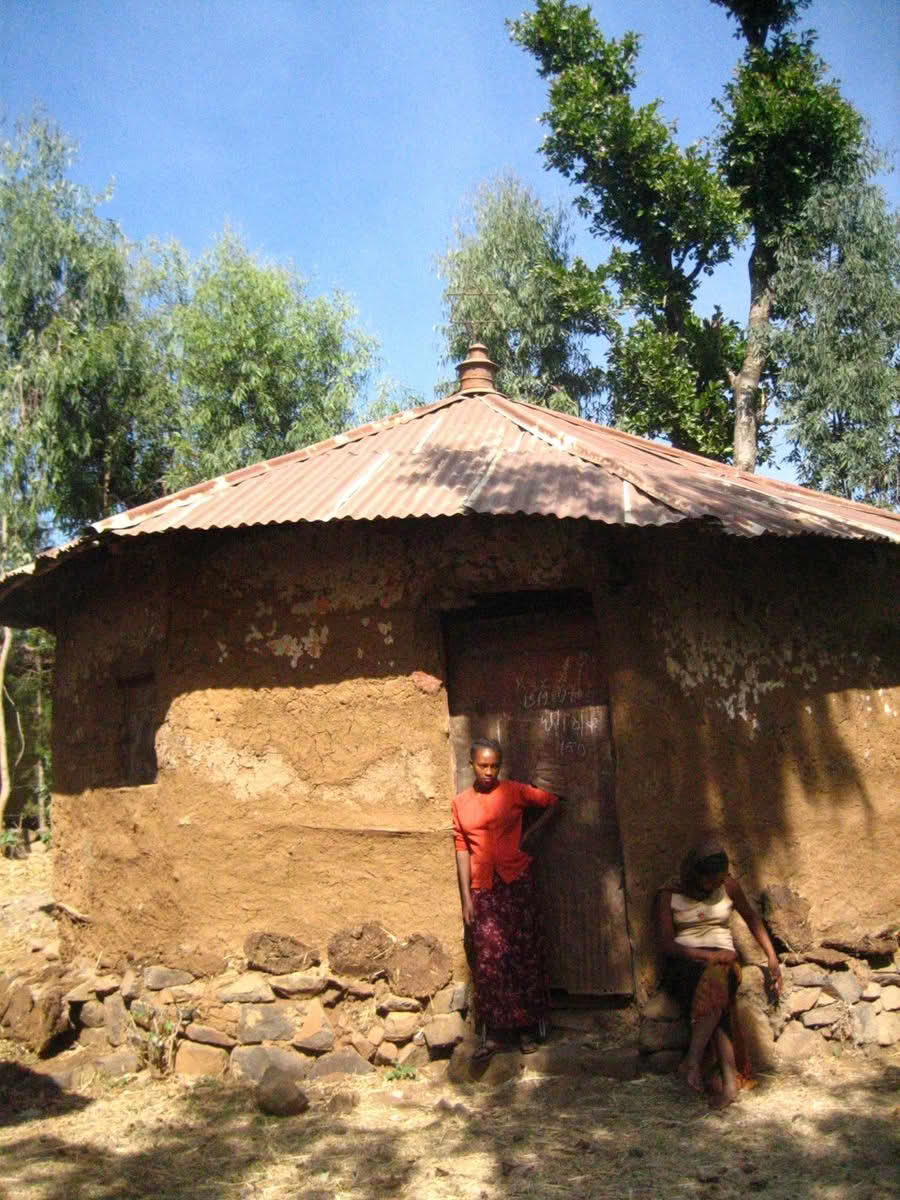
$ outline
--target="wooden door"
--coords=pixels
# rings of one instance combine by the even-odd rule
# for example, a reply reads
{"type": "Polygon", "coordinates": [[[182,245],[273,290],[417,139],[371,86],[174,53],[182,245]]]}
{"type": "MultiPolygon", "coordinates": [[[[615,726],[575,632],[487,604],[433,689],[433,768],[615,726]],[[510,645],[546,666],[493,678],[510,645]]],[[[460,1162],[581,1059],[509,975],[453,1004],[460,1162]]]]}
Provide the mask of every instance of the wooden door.
{"type": "Polygon", "coordinates": [[[525,594],[504,606],[524,610],[501,616],[493,608],[453,614],[445,622],[451,733],[458,791],[472,784],[469,749],[473,737],[497,737],[504,749],[502,775],[539,785],[568,797],[562,815],[552,826],[536,856],[535,871],[542,899],[552,988],[583,995],[633,994],[633,975],[626,919],[621,850],[615,807],[613,757],[606,676],[590,598],[577,593],[558,598],[525,594]]]}

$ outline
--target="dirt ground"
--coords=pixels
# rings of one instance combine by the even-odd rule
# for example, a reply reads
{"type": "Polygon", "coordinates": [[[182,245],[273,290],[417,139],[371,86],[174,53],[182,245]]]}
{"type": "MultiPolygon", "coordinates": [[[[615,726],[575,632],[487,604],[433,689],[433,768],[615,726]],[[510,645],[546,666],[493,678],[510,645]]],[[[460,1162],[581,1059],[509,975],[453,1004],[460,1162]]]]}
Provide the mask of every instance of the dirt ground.
{"type": "MultiPolygon", "coordinates": [[[[759,1196],[780,1200],[871,1200],[897,1196],[900,1177],[900,1063],[845,1054],[808,1061],[794,1072],[766,1078],[727,1112],[717,1113],[681,1091],[673,1079],[650,1076],[631,1082],[525,1074],[499,1086],[449,1084],[436,1063],[413,1080],[389,1080],[385,1071],[369,1077],[322,1080],[306,1086],[310,1109],[300,1116],[281,1118],[262,1116],[247,1088],[142,1074],[115,1081],[96,1081],[77,1093],[60,1091],[40,1071],[42,1064],[9,1043],[0,1043],[0,1200],[129,1200],[134,1196],[176,1200],[272,1200],[288,1196],[310,1200],[486,1200],[564,1197],[574,1200],[670,1200],[759,1196]]],[[[0,859],[1,963],[47,933],[42,918],[27,917],[34,895],[49,888],[48,855],[20,863],[0,859]]]]}

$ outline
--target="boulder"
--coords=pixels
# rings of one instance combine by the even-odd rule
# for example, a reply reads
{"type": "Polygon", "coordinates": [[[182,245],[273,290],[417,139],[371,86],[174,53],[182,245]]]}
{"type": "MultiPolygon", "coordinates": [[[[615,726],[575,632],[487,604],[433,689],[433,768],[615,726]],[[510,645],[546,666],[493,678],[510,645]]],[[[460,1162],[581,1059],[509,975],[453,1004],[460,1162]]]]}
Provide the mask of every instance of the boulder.
{"type": "Polygon", "coordinates": [[[803,952],[813,944],[813,936],[809,921],[810,903],[786,885],[773,885],[763,889],[759,900],[763,917],[778,948],[789,951],[803,952]]]}
{"type": "Polygon", "coordinates": [[[304,970],[321,962],[320,952],[290,935],[267,932],[257,932],[249,935],[245,940],[243,948],[249,967],[274,975],[284,975],[304,970]]]}
{"type": "Polygon", "coordinates": [[[842,952],[822,946],[818,946],[803,952],[803,956],[806,961],[831,969],[846,967],[850,957],[842,952]]]}
{"type": "Polygon", "coordinates": [[[93,982],[93,989],[94,993],[98,999],[103,999],[107,996],[120,990],[121,984],[121,978],[117,975],[106,975],[96,978],[93,982]]]}
{"type": "Polygon", "coordinates": [[[351,1036],[351,1044],[360,1056],[367,1060],[371,1060],[375,1054],[376,1047],[371,1041],[362,1034],[357,1032],[351,1036]]]}
{"type": "Polygon", "coordinates": [[[76,1015],[76,1023],[87,1028],[99,1028],[105,1026],[105,1012],[103,1003],[95,999],[91,999],[77,1007],[76,1015]]]}
{"type": "Polygon", "coordinates": [[[104,1075],[114,1078],[137,1073],[141,1068],[141,1059],[136,1050],[130,1047],[122,1047],[111,1054],[99,1059],[96,1064],[97,1071],[104,1075]]]}
{"type": "Polygon", "coordinates": [[[425,1046],[411,1042],[398,1049],[397,1065],[419,1068],[427,1066],[430,1062],[430,1056],[425,1046]]]}
{"type": "Polygon", "coordinates": [[[900,1041],[900,1013],[884,1011],[875,1016],[875,1030],[877,1043],[884,1047],[891,1046],[900,1041]]]}
{"type": "Polygon", "coordinates": [[[838,950],[857,958],[878,958],[891,957],[898,948],[898,939],[893,933],[882,931],[878,933],[865,932],[856,925],[831,926],[821,938],[823,946],[838,950]]]}
{"type": "Polygon", "coordinates": [[[274,1001],[274,993],[264,976],[250,972],[241,976],[236,980],[218,989],[217,994],[219,1000],[224,1003],[264,1003],[274,1001]]]}
{"type": "Polygon", "coordinates": [[[180,1041],[175,1056],[174,1069],[176,1074],[190,1076],[208,1076],[219,1077],[225,1073],[229,1062],[229,1054],[226,1049],[212,1045],[201,1044],[191,1041],[180,1041]]]}
{"type": "Polygon", "coordinates": [[[844,1007],[836,1001],[824,1006],[817,1006],[802,1014],[800,1018],[803,1025],[809,1029],[823,1028],[834,1024],[839,1018],[844,1007]]]}
{"type": "Polygon", "coordinates": [[[294,972],[282,975],[270,981],[272,988],[277,995],[285,997],[306,996],[314,996],[323,993],[328,985],[327,977],[294,972]]]}
{"type": "Polygon", "coordinates": [[[413,997],[397,996],[392,993],[388,992],[379,997],[376,1008],[379,1014],[394,1012],[420,1012],[422,1007],[420,1002],[413,997]]]}
{"type": "Polygon", "coordinates": [[[330,969],[338,974],[363,979],[372,979],[384,972],[386,961],[395,942],[384,928],[375,922],[370,922],[358,927],[345,929],[334,934],[328,944],[328,957],[330,969]]]}
{"type": "Polygon", "coordinates": [[[791,1015],[797,1016],[815,1007],[822,994],[821,989],[816,987],[800,987],[794,989],[787,999],[787,1004],[791,1015]]]}
{"type": "Polygon", "coordinates": [[[290,1040],[294,1032],[295,1024],[294,1014],[272,1004],[252,1005],[242,1005],[238,1029],[238,1041],[242,1044],[253,1044],[269,1041],[290,1040]]]}
{"type": "Polygon", "coordinates": [[[856,1003],[862,995],[863,987],[855,975],[849,971],[842,971],[833,973],[829,978],[826,990],[848,1005],[856,1003]]]}
{"type": "Polygon", "coordinates": [[[20,981],[13,984],[7,996],[6,1010],[3,1019],[4,1034],[12,1040],[20,1042],[38,1054],[44,1053],[54,1038],[69,1028],[68,1006],[64,1001],[64,989],[58,985],[43,986],[20,981]]]}
{"type": "Polygon", "coordinates": [[[804,963],[790,969],[789,978],[794,987],[823,987],[828,981],[828,976],[826,972],[810,964],[804,963]]]}
{"type": "Polygon", "coordinates": [[[776,1054],[779,1061],[783,1063],[793,1063],[805,1061],[821,1052],[823,1045],[818,1035],[798,1022],[793,1020],[787,1026],[776,1044],[776,1054]]]}
{"type": "Polygon", "coordinates": [[[139,997],[142,991],[142,980],[140,975],[132,968],[128,968],[123,975],[120,989],[123,999],[128,1003],[139,997]]]}
{"type": "Polygon", "coordinates": [[[213,1027],[192,1022],[188,1024],[184,1032],[184,1036],[191,1041],[229,1049],[233,1048],[236,1044],[235,1039],[228,1034],[213,1027]]]}
{"type": "Polygon", "coordinates": [[[153,991],[158,991],[178,985],[191,983],[194,977],[191,973],[185,970],[170,968],[159,964],[145,968],[144,973],[144,984],[147,989],[153,991]]]}
{"type": "Polygon", "coordinates": [[[398,1043],[404,1043],[412,1039],[419,1027],[419,1015],[415,1013],[401,1013],[389,1013],[384,1022],[384,1038],[388,1041],[398,1043]]]}
{"type": "Polygon", "coordinates": [[[308,1077],[312,1061],[295,1051],[277,1047],[253,1045],[236,1047],[231,1054],[230,1067],[234,1077],[256,1083],[260,1081],[268,1067],[274,1066],[294,1079],[304,1079],[308,1077]]]}
{"type": "Polygon", "coordinates": [[[439,1055],[451,1052],[453,1047],[463,1041],[467,1032],[465,1023],[458,1012],[454,1012],[436,1016],[424,1026],[424,1037],[429,1053],[433,1055],[439,1055]]]}
{"type": "Polygon", "coordinates": [[[120,992],[117,991],[105,996],[103,1002],[104,1018],[107,1040],[111,1046],[118,1047],[125,1042],[128,1030],[128,1014],[124,1001],[120,992]]]}
{"type": "Polygon", "coordinates": [[[438,992],[431,998],[431,1010],[433,1014],[440,1015],[452,1012],[463,1012],[466,1008],[466,992],[465,985],[452,983],[438,992]]]}
{"type": "Polygon", "coordinates": [[[289,1116],[301,1114],[309,1108],[309,1101],[292,1076],[275,1066],[268,1066],[257,1086],[256,1101],[260,1110],[268,1115],[281,1116],[289,1116]]]}
{"type": "Polygon", "coordinates": [[[376,1065],[392,1066],[398,1062],[399,1052],[397,1045],[389,1041],[384,1041],[376,1048],[373,1060],[376,1065]]]}
{"type": "Polygon", "coordinates": [[[364,1059],[353,1048],[343,1048],[323,1055],[312,1064],[310,1070],[310,1077],[319,1078],[332,1073],[349,1074],[365,1074],[372,1073],[374,1069],[372,1065],[364,1059]]]}
{"type": "Polygon", "coordinates": [[[333,1050],[335,1041],[334,1032],[322,1005],[318,1000],[314,999],[309,1004],[301,1024],[293,1033],[291,1039],[295,1046],[308,1053],[321,1054],[333,1050]]]}
{"type": "Polygon", "coordinates": [[[884,1010],[891,1012],[900,1010],[900,988],[896,985],[888,985],[881,988],[881,998],[884,1010]]]}
{"type": "Polygon", "coordinates": [[[404,943],[395,945],[389,956],[387,964],[388,979],[395,993],[404,996],[431,997],[448,983],[452,976],[452,961],[439,941],[431,935],[415,934],[404,943]]]}

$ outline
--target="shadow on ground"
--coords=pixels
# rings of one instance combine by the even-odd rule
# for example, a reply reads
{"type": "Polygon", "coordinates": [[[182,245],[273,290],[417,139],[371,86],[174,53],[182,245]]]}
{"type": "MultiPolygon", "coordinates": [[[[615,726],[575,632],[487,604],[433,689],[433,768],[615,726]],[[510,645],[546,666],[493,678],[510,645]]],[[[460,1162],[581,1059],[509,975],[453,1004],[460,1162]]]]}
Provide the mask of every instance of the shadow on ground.
{"type": "Polygon", "coordinates": [[[776,1200],[843,1196],[873,1200],[892,1194],[898,1158],[898,1068],[862,1067],[850,1074],[769,1080],[726,1113],[714,1113],[681,1093],[672,1078],[647,1077],[628,1084],[594,1078],[519,1078],[493,1088],[483,1084],[352,1082],[310,1093],[311,1109],[297,1118],[262,1117],[248,1091],[205,1082],[188,1090],[168,1083],[123,1087],[113,1098],[100,1096],[67,1127],[51,1121],[52,1109],[1,1139],[0,1195],[30,1200],[128,1200],[141,1197],[262,1199],[299,1196],[307,1200],[378,1200],[390,1196],[432,1200],[497,1200],[501,1197],[565,1197],[569,1200],[668,1200],[684,1197],[742,1197],[757,1194],[776,1200]]]}

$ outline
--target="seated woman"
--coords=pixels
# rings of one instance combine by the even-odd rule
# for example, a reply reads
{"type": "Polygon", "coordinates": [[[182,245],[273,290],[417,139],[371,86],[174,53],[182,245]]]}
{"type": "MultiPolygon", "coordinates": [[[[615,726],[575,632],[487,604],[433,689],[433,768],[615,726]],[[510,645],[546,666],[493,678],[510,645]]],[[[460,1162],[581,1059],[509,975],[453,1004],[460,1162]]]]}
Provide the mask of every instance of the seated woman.
{"type": "Polygon", "coordinates": [[[750,1067],[733,1004],[742,974],[730,929],[731,910],[737,909],[767,957],[770,983],[776,993],[781,989],[781,968],[766,928],[750,905],[738,881],[729,874],[729,858],[718,839],[707,839],[688,854],[682,865],[680,882],[658,892],[656,922],[660,947],[667,957],[662,985],[678,1000],[691,1023],[690,1045],[678,1071],[687,1086],[700,1095],[705,1091],[702,1065],[706,1053],[718,1061],[721,1074],[721,1089],[710,1101],[718,1108],[735,1101],[740,1086],[750,1078],[750,1067]]]}

